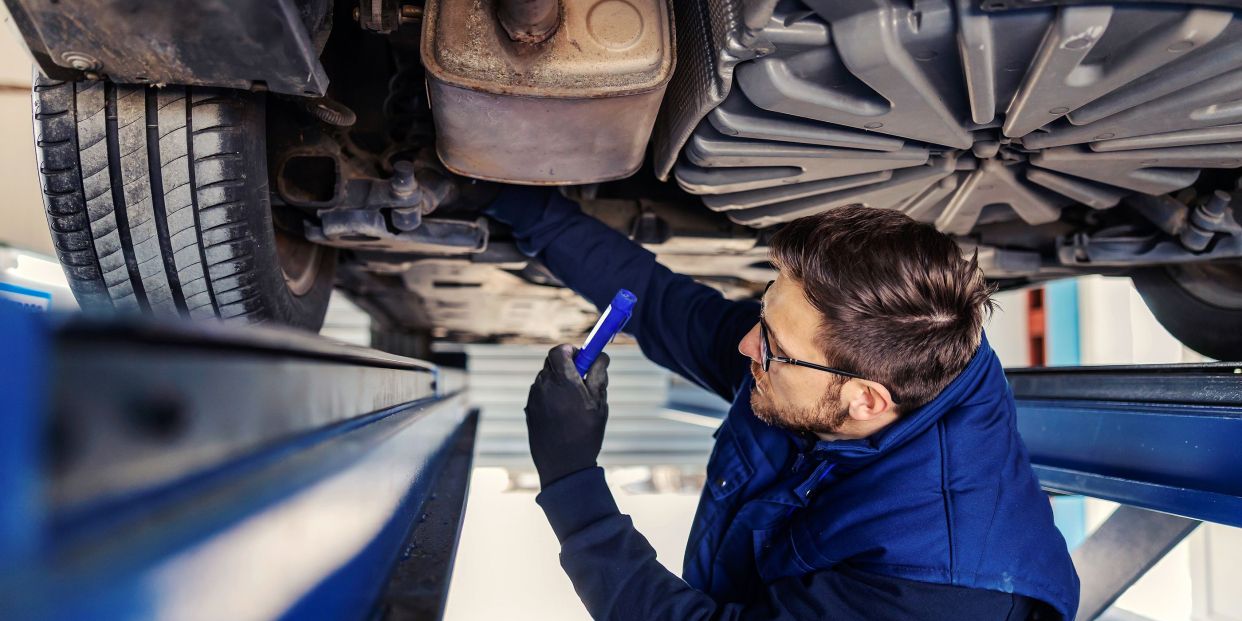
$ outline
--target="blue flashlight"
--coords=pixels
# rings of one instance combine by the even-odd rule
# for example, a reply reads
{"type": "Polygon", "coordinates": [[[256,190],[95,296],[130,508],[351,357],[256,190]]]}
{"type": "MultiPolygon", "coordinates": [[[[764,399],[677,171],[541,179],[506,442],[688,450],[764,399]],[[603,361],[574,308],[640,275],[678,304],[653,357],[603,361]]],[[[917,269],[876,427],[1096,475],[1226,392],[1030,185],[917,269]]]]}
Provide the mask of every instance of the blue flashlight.
{"type": "Polygon", "coordinates": [[[575,366],[581,377],[585,377],[590,367],[603,349],[627,323],[632,314],[637,301],[636,295],[625,289],[621,289],[617,292],[609,306],[605,310],[588,336],[585,343],[574,359],[575,366]]]}

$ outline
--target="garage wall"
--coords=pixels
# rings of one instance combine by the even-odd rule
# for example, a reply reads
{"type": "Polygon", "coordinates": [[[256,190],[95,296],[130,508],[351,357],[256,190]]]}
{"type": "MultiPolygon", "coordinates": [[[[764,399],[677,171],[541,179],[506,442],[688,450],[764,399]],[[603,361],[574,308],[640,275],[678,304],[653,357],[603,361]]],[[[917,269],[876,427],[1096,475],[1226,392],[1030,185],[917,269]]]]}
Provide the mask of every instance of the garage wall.
{"type": "Polygon", "coordinates": [[[0,244],[51,255],[53,250],[43,213],[42,201],[37,178],[34,152],[30,92],[32,66],[25,49],[16,36],[6,9],[0,4],[0,19],[4,22],[0,27],[0,244]]]}
{"type": "MultiPolygon", "coordinates": [[[[728,405],[717,399],[719,410],[711,413],[686,411],[671,394],[671,373],[648,360],[635,345],[613,344],[607,350],[610,357],[608,397],[610,407],[608,428],[600,458],[601,466],[670,465],[702,467],[713,445],[712,433],[728,405]]],[[[466,345],[470,401],[481,410],[476,466],[485,467],[493,466],[524,470],[532,469],[523,412],[531,383],[542,367],[548,351],[545,345],[466,345]]],[[[689,387],[682,387],[678,394],[691,392],[689,387]]]]}
{"type": "Polygon", "coordinates": [[[1027,366],[1029,361],[1029,346],[1027,338],[1027,315],[1026,308],[1027,290],[1002,292],[994,296],[997,307],[985,325],[985,331],[991,346],[1004,367],[1018,367],[1027,366]]]}

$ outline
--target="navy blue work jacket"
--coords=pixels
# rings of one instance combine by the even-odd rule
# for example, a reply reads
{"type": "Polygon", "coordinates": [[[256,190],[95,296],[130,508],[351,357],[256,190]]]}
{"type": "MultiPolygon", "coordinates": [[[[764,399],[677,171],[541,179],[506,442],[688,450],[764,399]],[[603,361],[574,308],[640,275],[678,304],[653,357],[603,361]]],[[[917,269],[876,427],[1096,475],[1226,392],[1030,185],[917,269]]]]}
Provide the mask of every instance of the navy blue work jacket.
{"type": "Polygon", "coordinates": [[[554,275],[602,309],[620,287],[634,291],[640,302],[627,328],[649,358],[732,402],[707,467],[707,478],[687,546],[682,580],[660,566],[647,542],[618,511],[599,468],[577,472],[551,484],[537,498],[562,543],[561,561],[592,616],[598,619],[978,619],[1073,618],[1078,603],[1079,581],[1015,427],[1015,405],[998,360],[985,338],[965,370],[933,400],[865,440],[822,441],[770,426],[755,418],[749,404],[752,385],[748,359],[737,351],[738,342],[758,321],[758,303],[727,301],[716,291],[658,265],[654,256],[552,192],[507,189],[488,212],[512,226],[522,252],[539,257],[554,275]]]}

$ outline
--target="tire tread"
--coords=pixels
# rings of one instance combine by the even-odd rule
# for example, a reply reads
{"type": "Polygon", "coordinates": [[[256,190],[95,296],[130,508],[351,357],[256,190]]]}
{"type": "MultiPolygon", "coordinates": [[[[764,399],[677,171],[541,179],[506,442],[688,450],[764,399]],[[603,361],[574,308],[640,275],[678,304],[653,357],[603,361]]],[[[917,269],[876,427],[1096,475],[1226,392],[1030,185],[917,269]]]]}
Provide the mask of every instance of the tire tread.
{"type": "Polygon", "coordinates": [[[255,174],[264,167],[261,149],[256,153],[254,135],[263,125],[252,94],[228,90],[177,86],[159,88],[110,84],[98,81],[64,82],[36,75],[32,92],[35,139],[46,216],[56,251],[76,298],[86,311],[146,311],[164,317],[240,319],[250,323],[274,321],[314,328],[321,320],[327,292],[320,286],[312,302],[276,301],[277,294],[292,297],[272,281],[274,249],[268,216],[256,217],[255,209],[267,209],[265,173],[260,181],[255,174]]]}

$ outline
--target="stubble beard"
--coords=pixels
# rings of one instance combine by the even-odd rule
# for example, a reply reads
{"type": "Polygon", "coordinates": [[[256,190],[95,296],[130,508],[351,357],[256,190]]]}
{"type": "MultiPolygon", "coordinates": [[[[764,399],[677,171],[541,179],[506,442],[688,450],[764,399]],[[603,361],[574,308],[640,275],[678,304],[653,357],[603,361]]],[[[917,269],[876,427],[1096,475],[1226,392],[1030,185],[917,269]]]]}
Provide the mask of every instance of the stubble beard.
{"type": "Polygon", "coordinates": [[[777,408],[772,399],[772,389],[760,365],[752,361],[751,370],[756,388],[751,392],[750,401],[752,410],[759,419],[767,424],[795,432],[832,434],[838,432],[848,418],[848,408],[840,406],[840,395],[844,382],[839,378],[835,379],[821,400],[812,407],[801,408],[789,407],[777,408]]]}

